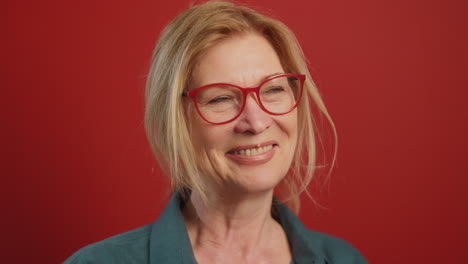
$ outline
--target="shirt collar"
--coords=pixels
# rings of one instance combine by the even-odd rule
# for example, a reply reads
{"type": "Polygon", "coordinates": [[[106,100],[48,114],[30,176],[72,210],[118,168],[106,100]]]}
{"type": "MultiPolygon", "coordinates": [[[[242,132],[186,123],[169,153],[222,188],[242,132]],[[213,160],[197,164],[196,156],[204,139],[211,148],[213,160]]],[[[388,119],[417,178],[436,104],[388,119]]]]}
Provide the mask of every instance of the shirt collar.
{"type": "MultiPolygon", "coordinates": [[[[149,245],[149,264],[170,263],[197,264],[196,260],[194,256],[191,244],[185,224],[180,210],[182,203],[181,196],[177,191],[171,198],[168,204],[161,214],[157,221],[153,223],[149,245]]],[[[307,238],[307,235],[310,231],[306,228],[294,213],[285,205],[275,199],[274,207],[278,214],[278,220],[284,229],[286,233],[291,247],[294,263],[298,264],[307,263],[321,264],[326,262],[324,258],[314,253],[313,248],[322,247],[315,244],[307,238]]]]}
{"type": "Polygon", "coordinates": [[[149,243],[149,264],[170,263],[174,263],[193,264],[197,263],[194,256],[186,227],[180,210],[181,198],[179,193],[175,193],[171,198],[168,204],[161,214],[157,221],[153,223],[151,235],[149,243]]]}
{"type": "Polygon", "coordinates": [[[294,213],[285,205],[279,200],[275,199],[273,206],[278,213],[278,220],[285,231],[291,248],[294,261],[294,263],[299,264],[306,263],[323,264],[327,263],[326,259],[321,255],[319,255],[317,249],[322,248],[315,240],[311,240],[310,237],[312,231],[308,230],[294,213]]]}

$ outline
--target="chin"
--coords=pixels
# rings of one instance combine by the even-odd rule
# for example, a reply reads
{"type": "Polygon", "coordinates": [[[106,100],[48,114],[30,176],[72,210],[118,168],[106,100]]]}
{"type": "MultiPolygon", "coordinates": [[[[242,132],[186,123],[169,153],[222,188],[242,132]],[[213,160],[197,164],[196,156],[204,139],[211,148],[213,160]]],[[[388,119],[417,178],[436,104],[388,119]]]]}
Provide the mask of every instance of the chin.
{"type": "Polygon", "coordinates": [[[236,183],[241,191],[252,194],[256,193],[273,192],[277,185],[281,182],[285,175],[280,175],[277,170],[276,172],[256,169],[252,169],[248,174],[242,176],[242,174],[236,174],[238,175],[236,183]]]}

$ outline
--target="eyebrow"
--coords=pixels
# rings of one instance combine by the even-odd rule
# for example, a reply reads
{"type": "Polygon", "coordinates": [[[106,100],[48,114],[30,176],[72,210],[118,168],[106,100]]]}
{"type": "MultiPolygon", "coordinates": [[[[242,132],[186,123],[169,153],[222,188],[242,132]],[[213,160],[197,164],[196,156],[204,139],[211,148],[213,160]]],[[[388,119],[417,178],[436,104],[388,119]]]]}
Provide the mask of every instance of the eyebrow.
{"type": "MultiPolygon", "coordinates": [[[[280,74],[284,74],[284,72],[275,72],[277,73],[270,74],[263,76],[257,84],[259,84],[267,79],[280,74]]],[[[196,89],[200,87],[207,86],[205,85],[217,84],[215,83],[208,83],[210,84],[206,84],[201,86],[195,87],[197,88],[189,89],[188,91],[184,91],[182,95],[185,96],[186,96],[187,92],[194,89],[196,89]]],[[[222,82],[220,82],[220,84],[225,84],[222,82]]],[[[228,84],[230,83],[225,83],[228,84]]]]}
{"type": "Polygon", "coordinates": [[[277,73],[269,74],[264,76],[258,81],[256,85],[260,84],[261,83],[267,79],[280,74],[284,74],[284,72],[275,72],[277,73]]]}
{"type": "Polygon", "coordinates": [[[269,78],[280,74],[284,74],[284,72],[275,72],[277,73],[267,75],[262,78],[261,81],[263,81],[269,78]]]}

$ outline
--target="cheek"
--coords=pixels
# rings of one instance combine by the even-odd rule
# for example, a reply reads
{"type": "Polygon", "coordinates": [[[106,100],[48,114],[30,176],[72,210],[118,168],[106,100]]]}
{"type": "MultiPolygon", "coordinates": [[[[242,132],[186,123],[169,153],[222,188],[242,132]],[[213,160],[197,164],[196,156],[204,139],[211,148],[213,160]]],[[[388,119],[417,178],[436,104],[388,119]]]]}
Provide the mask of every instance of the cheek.
{"type": "Polygon", "coordinates": [[[281,121],[280,124],[281,128],[287,135],[290,142],[290,143],[294,143],[290,145],[295,148],[295,144],[297,141],[298,127],[298,123],[297,125],[298,119],[298,115],[297,110],[294,110],[294,111],[290,113],[283,116],[284,117],[281,121]]]}
{"type": "Polygon", "coordinates": [[[225,155],[226,147],[225,148],[226,139],[229,138],[228,131],[222,126],[214,126],[207,123],[200,118],[194,117],[192,124],[191,134],[193,145],[197,154],[197,159],[200,169],[208,176],[219,175],[217,176],[223,177],[227,172],[227,165],[224,159],[225,155]]]}
{"type": "Polygon", "coordinates": [[[286,138],[287,143],[287,147],[284,148],[283,157],[281,168],[281,170],[283,177],[288,174],[288,172],[292,164],[296,150],[297,146],[298,136],[297,111],[295,111],[283,116],[284,118],[279,123],[280,127],[286,138]],[[287,115],[292,114],[289,116],[287,115]]]}
{"type": "Polygon", "coordinates": [[[197,115],[192,117],[191,128],[190,134],[191,132],[192,141],[196,151],[202,151],[206,152],[213,149],[217,144],[219,140],[219,132],[217,132],[217,128],[207,123],[203,120],[197,115]]]}
{"type": "Polygon", "coordinates": [[[189,126],[189,133],[191,140],[192,143],[194,147],[195,151],[200,151],[199,150],[204,147],[202,146],[205,142],[206,133],[207,127],[207,123],[200,117],[193,104],[191,103],[187,105],[186,106],[185,111],[187,118],[189,126]]]}
{"type": "Polygon", "coordinates": [[[293,142],[295,147],[296,146],[298,135],[298,131],[297,120],[297,118],[294,122],[292,129],[293,130],[292,133],[291,138],[292,136],[292,144],[293,142]]]}
{"type": "Polygon", "coordinates": [[[284,167],[289,169],[290,166],[294,157],[296,151],[298,138],[298,126],[297,122],[298,118],[297,115],[297,111],[296,111],[289,113],[293,115],[288,116],[283,120],[282,127],[283,130],[286,135],[288,143],[288,147],[286,149],[285,157],[285,161],[286,163],[284,167]]]}
{"type": "Polygon", "coordinates": [[[196,151],[210,152],[220,147],[227,137],[227,127],[224,125],[213,125],[203,120],[196,110],[193,104],[189,104],[186,109],[186,113],[190,123],[190,131],[191,139],[196,151]]]}

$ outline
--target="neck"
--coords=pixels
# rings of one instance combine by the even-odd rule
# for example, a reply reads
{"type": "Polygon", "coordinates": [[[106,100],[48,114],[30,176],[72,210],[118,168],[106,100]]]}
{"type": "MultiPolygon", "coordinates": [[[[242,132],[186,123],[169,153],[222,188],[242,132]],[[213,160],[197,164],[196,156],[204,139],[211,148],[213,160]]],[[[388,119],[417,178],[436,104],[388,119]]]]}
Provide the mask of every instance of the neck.
{"type": "Polygon", "coordinates": [[[184,216],[191,240],[194,248],[207,246],[221,249],[226,246],[233,247],[247,255],[252,252],[256,252],[263,247],[267,247],[272,235],[279,226],[277,222],[271,217],[271,207],[273,195],[272,190],[265,193],[252,195],[214,196],[208,197],[208,201],[203,201],[197,193],[192,193],[189,201],[188,201],[184,210],[184,216]]]}

